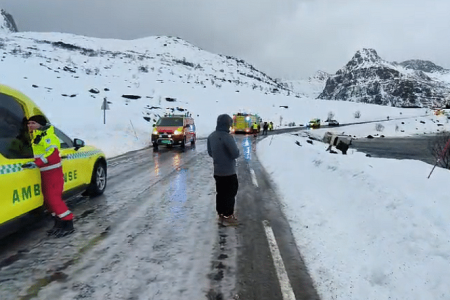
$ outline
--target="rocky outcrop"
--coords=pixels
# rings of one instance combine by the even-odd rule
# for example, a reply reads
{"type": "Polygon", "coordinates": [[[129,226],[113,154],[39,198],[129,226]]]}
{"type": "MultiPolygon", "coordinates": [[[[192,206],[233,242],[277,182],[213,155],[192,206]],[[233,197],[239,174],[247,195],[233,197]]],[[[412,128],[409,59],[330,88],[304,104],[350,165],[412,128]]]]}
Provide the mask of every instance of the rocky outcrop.
{"type": "Polygon", "coordinates": [[[398,64],[404,67],[404,68],[419,71],[431,73],[440,72],[447,72],[450,70],[447,70],[442,67],[437,65],[430,61],[424,60],[408,60],[400,63],[398,64]]]}
{"type": "Polygon", "coordinates": [[[449,71],[432,63],[427,61],[411,60],[400,63],[393,63],[385,61],[378,56],[377,52],[373,49],[362,49],[356,53],[350,61],[344,67],[328,78],[324,89],[318,97],[320,99],[326,99],[350,101],[400,107],[421,107],[442,106],[446,99],[450,94],[450,87],[447,82],[440,81],[437,75],[448,72],[449,71]]]}
{"type": "Polygon", "coordinates": [[[0,9],[0,32],[18,32],[18,30],[14,20],[12,16],[4,10],[2,9],[0,9]]]}

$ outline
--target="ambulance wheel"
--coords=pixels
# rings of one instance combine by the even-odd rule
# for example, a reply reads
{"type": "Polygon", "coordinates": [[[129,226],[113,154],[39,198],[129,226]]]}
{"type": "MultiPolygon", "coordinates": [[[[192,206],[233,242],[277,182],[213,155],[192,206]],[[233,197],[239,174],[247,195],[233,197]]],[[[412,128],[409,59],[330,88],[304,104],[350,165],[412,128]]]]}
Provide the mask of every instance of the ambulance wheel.
{"type": "Polygon", "coordinates": [[[99,161],[95,164],[92,176],[91,182],[87,190],[87,195],[91,197],[99,196],[99,195],[103,194],[104,191],[106,187],[107,181],[107,173],[106,166],[104,162],[99,161]]]}
{"type": "Polygon", "coordinates": [[[195,135],[191,141],[191,146],[194,146],[196,141],[196,138],[195,135]]]}
{"type": "Polygon", "coordinates": [[[185,136],[181,142],[181,148],[185,148],[186,141],[186,137],[185,136]]]}

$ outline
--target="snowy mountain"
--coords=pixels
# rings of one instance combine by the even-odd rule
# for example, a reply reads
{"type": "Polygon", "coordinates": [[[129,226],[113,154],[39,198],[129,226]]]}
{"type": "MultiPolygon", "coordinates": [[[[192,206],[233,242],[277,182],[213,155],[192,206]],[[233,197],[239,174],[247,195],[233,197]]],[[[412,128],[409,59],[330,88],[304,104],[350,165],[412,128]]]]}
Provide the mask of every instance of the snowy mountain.
{"type": "MultiPolygon", "coordinates": [[[[186,91],[181,92],[178,87],[189,90],[225,90],[236,94],[250,92],[266,95],[283,95],[295,96],[294,92],[244,61],[233,57],[209,53],[177,37],[155,36],[131,41],[93,38],[63,33],[27,33],[11,33],[0,37],[0,49],[3,54],[0,58],[0,75],[3,84],[9,84],[36,99],[40,97],[52,98],[59,103],[63,103],[66,97],[76,97],[82,101],[93,98],[101,101],[105,98],[112,102],[148,99],[142,111],[147,121],[155,120],[168,109],[172,111],[183,111],[189,108],[186,101],[189,97],[186,91]],[[14,72],[7,71],[14,67],[14,72]]],[[[211,103],[217,103],[218,99],[211,99],[211,103]]],[[[244,102],[241,109],[246,109],[244,102]]]]}
{"type": "Polygon", "coordinates": [[[410,69],[429,73],[433,73],[437,72],[444,73],[449,73],[450,71],[450,70],[444,68],[437,65],[430,61],[422,60],[409,60],[399,63],[399,64],[407,69],[410,69]]]}
{"type": "Polygon", "coordinates": [[[59,73],[64,73],[75,78],[80,74],[95,75],[106,77],[115,76],[114,74],[118,65],[127,66],[130,71],[135,70],[142,74],[147,73],[152,74],[157,77],[160,73],[170,72],[171,81],[190,83],[202,86],[214,86],[219,88],[225,85],[231,85],[237,88],[247,88],[273,94],[286,94],[290,91],[270,77],[244,61],[230,56],[211,54],[177,37],[150,37],[130,42],[125,41],[105,40],[60,33],[25,33],[23,34],[12,34],[0,39],[4,53],[8,55],[8,59],[25,58],[39,58],[42,70],[53,72],[54,78],[59,73]],[[95,61],[97,66],[93,70],[88,66],[89,62],[95,61]],[[121,47],[118,49],[112,41],[116,42],[121,47]]]}
{"type": "Polygon", "coordinates": [[[319,70],[312,76],[311,76],[306,80],[285,80],[283,81],[286,87],[298,94],[308,98],[316,98],[320,95],[324,88],[327,80],[330,76],[330,74],[319,70]]]}
{"type": "Polygon", "coordinates": [[[2,9],[0,9],[0,34],[4,33],[17,32],[18,32],[18,30],[14,20],[12,16],[4,10],[2,9]]]}
{"type": "Polygon", "coordinates": [[[385,105],[399,107],[428,107],[444,105],[450,95],[450,88],[449,71],[428,61],[410,60],[400,63],[391,63],[380,58],[374,49],[362,49],[356,53],[348,63],[334,75],[329,77],[323,91],[317,98],[322,99],[329,99],[385,105]]]}

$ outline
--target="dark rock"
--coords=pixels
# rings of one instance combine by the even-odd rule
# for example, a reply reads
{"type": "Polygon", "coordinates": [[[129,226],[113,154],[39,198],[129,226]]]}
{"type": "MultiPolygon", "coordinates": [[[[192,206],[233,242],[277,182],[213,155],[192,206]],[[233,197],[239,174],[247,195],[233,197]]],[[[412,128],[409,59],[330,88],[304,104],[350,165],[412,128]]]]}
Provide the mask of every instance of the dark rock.
{"type": "Polygon", "coordinates": [[[65,66],[63,69],[63,71],[66,71],[71,73],[75,73],[77,72],[73,69],[69,67],[65,66]]]}
{"type": "Polygon", "coordinates": [[[142,98],[140,97],[142,96],[134,95],[122,95],[123,98],[131,99],[134,100],[142,98]]]}

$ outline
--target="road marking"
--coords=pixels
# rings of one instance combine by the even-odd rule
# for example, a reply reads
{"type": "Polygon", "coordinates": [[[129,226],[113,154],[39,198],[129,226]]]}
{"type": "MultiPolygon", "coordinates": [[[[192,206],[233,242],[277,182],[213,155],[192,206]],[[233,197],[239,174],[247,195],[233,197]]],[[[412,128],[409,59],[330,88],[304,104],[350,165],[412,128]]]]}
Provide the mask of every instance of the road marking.
{"type": "Polygon", "coordinates": [[[253,184],[257,187],[258,187],[258,183],[257,182],[255,173],[253,169],[250,169],[250,171],[252,179],[253,184]]]}
{"type": "Polygon", "coordinates": [[[268,220],[263,220],[263,224],[269,244],[269,246],[272,256],[273,260],[280,286],[282,294],[283,300],[296,300],[295,295],[292,289],[287,273],[285,269],[284,264],[277,245],[273,231],[269,224],[268,220]]]}

